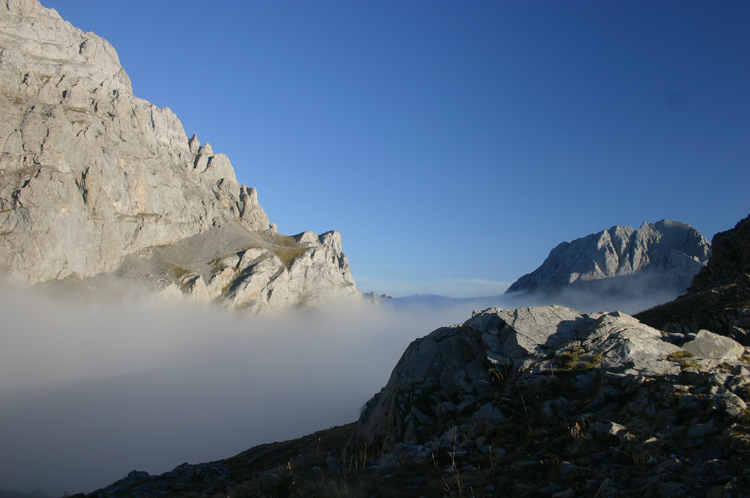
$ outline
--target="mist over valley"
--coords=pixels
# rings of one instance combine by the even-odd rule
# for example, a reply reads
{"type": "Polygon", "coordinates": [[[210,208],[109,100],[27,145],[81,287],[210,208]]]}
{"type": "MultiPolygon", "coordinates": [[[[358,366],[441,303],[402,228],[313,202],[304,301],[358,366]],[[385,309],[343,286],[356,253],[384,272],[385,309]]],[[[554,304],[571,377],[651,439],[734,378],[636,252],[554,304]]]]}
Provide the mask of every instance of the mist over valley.
{"type": "Polygon", "coordinates": [[[618,498],[622,496],[747,496],[750,480],[750,225],[746,207],[748,107],[748,6],[725,4],[710,13],[698,4],[645,3],[589,6],[485,2],[436,4],[359,2],[169,4],[4,0],[0,9],[0,496],[247,498],[530,496],[618,498]]]}

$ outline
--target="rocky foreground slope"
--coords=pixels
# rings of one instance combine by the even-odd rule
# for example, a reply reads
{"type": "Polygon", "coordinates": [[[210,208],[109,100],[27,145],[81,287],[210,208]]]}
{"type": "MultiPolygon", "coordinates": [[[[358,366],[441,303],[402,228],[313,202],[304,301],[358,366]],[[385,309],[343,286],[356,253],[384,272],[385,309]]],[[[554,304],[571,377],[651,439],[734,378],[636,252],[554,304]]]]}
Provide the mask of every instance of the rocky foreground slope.
{"type": "Polygon", "coordinates": [[[685,223],[663,220],[653,224],[645,222],[637,230],[627,226],[618,226],[568,242],[563,242],[553,249],[542,265],[533,272],[521,277],[508,288],[507,294],[521,293],[544,295],[555,295],[565,290],[626,297],[629,291],[639,295],[652,294],[658,301],[658,294],[669,296],[667,301],[685,292],[693,278],[706,263],[711,255],[711,246],[699,232],[685,223]]]}
{"type": "Polygon", "coordinates": [[[161,109],[133,95],[130,81],[110,43],[92,33],[85,33],[66,22],[52,9],[45,9],[35,0],[6,0],[0,4],[0,244],[0,266],[7,280],[27,284],[53,281],[90,279],[81,287],[91,288],[105,276],[202,301],[215,300],[228,307],[253,311],[322,300],[332,296],[359,297],[336,231],[319,236],[308,232],[294,237],[279,236],[258,201],[258,192],[237,182],[230,160],[193,136],[189,140],[179,120],[168,108],[161,109]]]}
{"type": "MultiPolygon", "coordinates": [[[[384,388],[367,403],[357,424],[335,428],[292,441],[262,445],[227,460],[197,465],[184,465],[158,477],[134,471],[127,478],[88,496],[334,496],[611,497],[749,497],[750,489],[750,350],[731,338],[706,329],[683,333],[659,331],[622,312],[582,313],[558,305],[507,310],[492,308],[476,313],[463,324],[441,328],[409,345],[384,388]]],[[[722,247],[707,271],[716,278],[696,277],[696,284],[743,281],[748,251],[744,219],[737,228],[714,239],[722,247]]]]}

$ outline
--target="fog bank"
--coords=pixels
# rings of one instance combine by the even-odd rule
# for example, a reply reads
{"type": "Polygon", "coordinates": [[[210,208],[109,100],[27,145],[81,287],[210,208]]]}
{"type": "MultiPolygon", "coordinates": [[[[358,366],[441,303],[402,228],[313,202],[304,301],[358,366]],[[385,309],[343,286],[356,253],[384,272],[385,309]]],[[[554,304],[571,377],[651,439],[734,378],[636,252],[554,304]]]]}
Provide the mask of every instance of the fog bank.
{"type": "Polygon", "coordinates": [[[137,468],[157,475],[185,462],[196,463],[230,457],[257,444],[288,439],[358,419],[360,407],[383,386],[404,349],[414,339],[440,326],[467,320],[463,311],[450,308],[425,315],[407,310],[389,310],[369,304],[296,313],[281,317],[241,318],[226,311],[184,304],[140,301],[121,305],[60,302],[27,292],[3,290],[0,295],[3,330],[0,339],[0,489],[32,490],[40,487],[45,494],[88,492],[111,483],[137,468]]]}
{"type": "Polygon", "coordinates": [[[620,309],[630,313],[657,304],[654,299],[670,300],[673,296],[649,294],[632,278],[627,300],[610,293],[577,288],[556,296],[499,296],[469,299],[422,296],[327,308],[272,317],[240,317],[224,310],[181,303],[129,299],[125,305],[102,298],[91,304],[74,299],[60,300],[28,292],[0,290],[3,327],[0,337],[0,489],[30,491],[39,487],[46,494],[89,492],[118,480],[134,469],[160,474],[184,462],[197,463],[230,457],[255,445],[298,437],[321,429],[355,421],[363,404],[385,385],[392,369],[409,343],[439,327],[464,322],[473,310],[496,306],[507,308],[556,302],[584,311],[620,309]]]}

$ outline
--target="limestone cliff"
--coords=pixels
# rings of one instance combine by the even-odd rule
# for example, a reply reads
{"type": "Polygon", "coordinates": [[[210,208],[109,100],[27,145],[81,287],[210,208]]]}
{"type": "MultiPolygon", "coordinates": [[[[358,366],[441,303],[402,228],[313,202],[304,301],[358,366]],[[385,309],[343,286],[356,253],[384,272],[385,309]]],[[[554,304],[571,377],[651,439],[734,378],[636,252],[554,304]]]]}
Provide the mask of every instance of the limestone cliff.
{"type": "Polygon", "coordinates": [[[337,294],[359,297],[337,234],[291,238],[278,235],[258,201],[257,190],[239,184],[229,159],[194,137],[188,139],[180,121],[168,108],[161,109],[133,95],[130,81],[110,43],[92,33],[85,33],[66,22],[54,10],[42,7],[37,0],[3,0],[0,4],[0,255],[0,265],[8,280],[27,284],[107,274],[135,277],[169,291],[170,285],[198,300],[218,299],[235,307],[263,307],[316,301],[324,295],[337,294]],[[242,268],[218,263],[234,255],[244,261],[242,268]],[[188,241],[196,236],[203,242],[199,252],[188,241]],[[214,261],[212,268],[195,273],[194,268],[214,261]],[[168,248],[179,244],[192,250],[179,252],[168,248]],[[230,242],[221,239],[230,233],[230,242]]]}
{"type": "Polygon", "coordinates": [[[533,272],[523,276],[510,286],[507,292],[555,292],[565,288],[594,289],[596,281],[614,277],[620,278],[638,274],[658,274],[659,285],[674,291],[675,297],[686,290],[695,274],[705,265],[711,253],[710,244],[698,231],[684,223],[663,220],[653,224],[645,222],[636,230],[628,226],[618,226],[568,242],[563,242],[553,249],[542,265],[533,272]]]}

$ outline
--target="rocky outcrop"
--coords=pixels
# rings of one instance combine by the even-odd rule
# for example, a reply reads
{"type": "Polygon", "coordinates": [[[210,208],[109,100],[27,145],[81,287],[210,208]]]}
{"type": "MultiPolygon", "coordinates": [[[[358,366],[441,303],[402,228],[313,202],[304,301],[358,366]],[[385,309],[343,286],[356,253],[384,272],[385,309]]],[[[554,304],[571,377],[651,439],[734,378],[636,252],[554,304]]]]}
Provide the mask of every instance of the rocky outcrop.
{"type": "Polygon", "coordinates": [[[446,453],[452,456],[445,475],[457,472],[471,462],[485,461],[485,465],[533,466],[549,461],[559,482],[551,482],[544,473],[539,481],[508,472],[508,482],[548,495],[572,487],[567,496],[593,494],[605,487],[607,476],[638,475],[620,482],[618,494],[600,494],[596,496],[632,496],[636,493],[657,493],[666,482],[678,490],[700,490],[701,496],[717,484],[711,467],[715,465],[731,475],[741,475],[741,460],[747,456],[750,440],[744,432],[750,421],[746,404],[750,399],[750,377],[745,348],[731,340],[704,330],[681,348],[664,340],[660,332],[621,312],[583,314],[558,306],[510,310],[490,309],[475,314],[463,324],[439,329],[409,345],[383,390],[368,402],[346,447],[345,458],[361,453],[378,454],[377,469],[386,474],[446,453]],[[691,464],[689,475],[679,470],[691,464]],[[587,483],[594,479],[597,484],[592,490],[587,483]]]}
{"type": "Polygon", "coordinates": [[[711,248],[706,239],[696,230],[684,223],[663,220],[653,224],[644,222],[638,230],[628,226],[618,226],[568,242],[564,242],[555,247],[540,267],[533,272],[523,276],[510,286],[506,293],[553,293],[565,288],[578,288],[596,292],[599,280],[618,276],[623,287],[627,286],[626,276],[647,273],[657,274],[659,287],[675,291],[675,297],[686,290],[693,277],[705,264],[711,254],[711,248]]]}
{"type": "Polygon", "coordinates": [[[729,285],[744,280],[745,276],[750,275],[750,215],[736,224],[733,229],[718,233],[713,238],[711,243],[713,254],[707,265],[695,277],[687,293],[695,293],[715,287],[729,285]]]}
{"type": "Polygon", "coordinates": [[[750,345],[750,216],[739,222],[733,229],[718,233],[712,239],[713,254],[707,265],[696,276],[686,294],[670,302],[639,313],[637,317],[643,322],[666,331],[673,337],[680,341],[685,335],[697,334],[703,328],[731,338],[745,345],[750,345]]]}
{"type": "Polygon", "coordinates": [[[193,136],[188,139],[178,118],[167,108],[161,109],[133,95],[131,85],[112,45],[93,33],[85,33],[64,21],[53,9],[45,9],[35,0],[7,0],[0,4],[0,191],[0,264],[7,280],[27,284],[94,277],[102,274],[125,275],[156,285],[167,294],[178,291],[197,301],[221,298],[222,303],[247,310],[320,301],[330,295],[358,296],[337,232],[292,239],[278,235],[258,201],[258,192],[237,182],[230,160],[193,136]],[[217,273],[193,269],[218,258],[221,262],[233,252],[245,256],[245,266],[214,264],[217,273]],[[204,247],[188,262],[179,252],[194,246],[198,239],[204,247]],[[232,244],[224,244],[215,234],[232,234],[232,244]],[[154,267],[155,260],[183,269],[154,267]],[[250,249],[267,251],[250,259],[250,249]]]}
{"type": "Polygon", "coordinates": [[[545,380],[542,374],[549,374],[560,368],[567,355],[612,371],[676,373],[680,370],[666,358],[680,348],[661,340],[660,332],[643,325],[633,318],[618,312],[606,314],[582,314],[564,307],[551,306],[519,309],[510,311],[492,308],[477,314],[460,326],[441,328],[410,345],[397,365],[386,387],[367,404],[352,442],[352,446],[377,446],[384,451],[391,451],[398,442],[417,443],[451,427],[452,416],[475,412],[469,432],[473,434],[483,431],[484,413],[496,419],[495,424],[505,419],[501,409],[493,405],[495,394],[490,369],[496,368],[507,378],[514,378],[517,383],[533,383],[545,380]]]}
{"type": "Polygon", "coordinates": [[[366,300],[374,303],[378,303],[381,301],[392,299],[392,296],[385,294],[379,294],[374,291],[362,294],[362,298],[366,300]]]}

